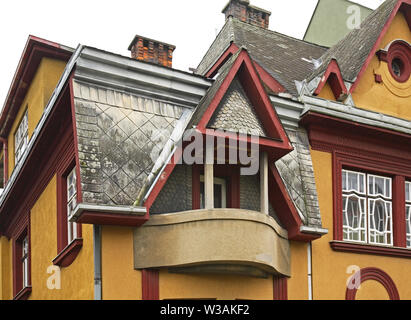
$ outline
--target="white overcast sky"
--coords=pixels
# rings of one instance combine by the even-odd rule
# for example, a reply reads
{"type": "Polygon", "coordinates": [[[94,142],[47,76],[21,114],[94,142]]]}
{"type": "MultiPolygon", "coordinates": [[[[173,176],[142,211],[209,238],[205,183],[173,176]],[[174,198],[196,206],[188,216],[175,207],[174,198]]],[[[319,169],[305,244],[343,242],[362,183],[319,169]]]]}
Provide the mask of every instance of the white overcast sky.
{"type": "MultiPolygon", "coordinates": [[[[172,67],[186,71],[191,67],[196,67],[224,23],[224,15],[220,12],[229,0],[151,0],[147,1],[137,0],[132,1],[126,0],[72,0],[68,1],[44,0],[1,0],[0,5],[0,32],[1,38],[0,61],[0,107],[2,107],[28,36],[32,35],[63,44],[75,48],[79,43],[123,55],[129,57],[128,46],[136,33],[138,34],[176,45],[172,67]]],[[[250,0],[251,4],[271,11],[270,29],[298,38],[302,38],[318,0],[250,0]]],[[[375,9],[383,0],[358,0],[357,2],[375,9]]]]}

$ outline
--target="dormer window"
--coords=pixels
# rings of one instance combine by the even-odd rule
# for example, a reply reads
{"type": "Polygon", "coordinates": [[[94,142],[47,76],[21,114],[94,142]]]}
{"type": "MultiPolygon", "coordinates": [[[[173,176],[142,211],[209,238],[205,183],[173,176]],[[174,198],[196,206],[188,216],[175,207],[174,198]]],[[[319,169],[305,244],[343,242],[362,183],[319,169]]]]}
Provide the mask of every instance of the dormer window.
{"type": "Polygon", "coordinates": [[[15,165],[17,165],[25,151],[27,147],[28,143],[28,111],[26,110],[22,119],[14,135],[15,151],[15,165]]]}

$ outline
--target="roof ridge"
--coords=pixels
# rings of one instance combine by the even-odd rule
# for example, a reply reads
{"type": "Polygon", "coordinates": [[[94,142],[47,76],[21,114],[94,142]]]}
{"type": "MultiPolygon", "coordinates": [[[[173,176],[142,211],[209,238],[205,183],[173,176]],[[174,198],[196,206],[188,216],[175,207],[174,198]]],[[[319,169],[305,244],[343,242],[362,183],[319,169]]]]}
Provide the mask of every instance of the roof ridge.
{"type": "Polygon", "coordinates": [[[314,47],[328,49],[330,48],[325,46],[320,45],[300,39],[294,37],[286,34],[284,34],[274,30],[262,28],[262,27],[255,26],[246,22],[244,22],[236,18],[232,18],[234,22],[238,22],[247,26],[249,26],[258,30],[263,30],[270,33],[275,34],[279,36],[285,37],[289,39],[293,40],[310,45],[314,47]]]}

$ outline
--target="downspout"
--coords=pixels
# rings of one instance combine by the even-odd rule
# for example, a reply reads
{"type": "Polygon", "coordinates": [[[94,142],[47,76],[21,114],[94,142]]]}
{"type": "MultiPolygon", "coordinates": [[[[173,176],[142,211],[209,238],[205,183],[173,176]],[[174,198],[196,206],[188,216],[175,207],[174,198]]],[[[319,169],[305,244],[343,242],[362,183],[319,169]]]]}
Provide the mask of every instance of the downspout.
{"type": "Polygon", "coordinates": [[[93,235],[94,240],[93,244],[94,258],[94,300],[102,300],[102,281],[101,254],[101,226],[99,225],[93,225],[93,235]]]}
{"type": "Polygon", "coordinates": [[[313,300],[313,292],[312,273],[312,244],[311,240],[308,244],[307,249],[307,253],[308,277],[308,300],[313,300]]]}

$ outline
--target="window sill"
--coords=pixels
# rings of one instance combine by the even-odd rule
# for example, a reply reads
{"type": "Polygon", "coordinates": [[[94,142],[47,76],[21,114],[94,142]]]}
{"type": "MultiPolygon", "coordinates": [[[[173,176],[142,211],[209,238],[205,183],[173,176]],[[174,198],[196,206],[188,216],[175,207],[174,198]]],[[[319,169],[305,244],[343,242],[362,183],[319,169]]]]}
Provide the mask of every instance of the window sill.
{"type": "Polygon", "coordinates": [[[32,288],[31,286],[28,286],[19,291],[16,295],[13,300],[27,300],[30,294],[31,294],[32,288]]]}
{"type": "Polygon", "coordinates": [[[76,258],[80,251],[82,247],[83,243],[83,239],[75,239],[61,251],[53,261],[53,264],[64,268],[70,266],[76,258]]]}
{"type": "Polygon", "coordinates": [[[387,246],[381,246],[365,244],[361,244],[349,242],[341,241],[331,241],[330,244],[331,248],[335,251],[348,252],[362,254],[378,255],[395,257],[406,258],[411,258],[411,249],[399,247],[387,246]]]}

